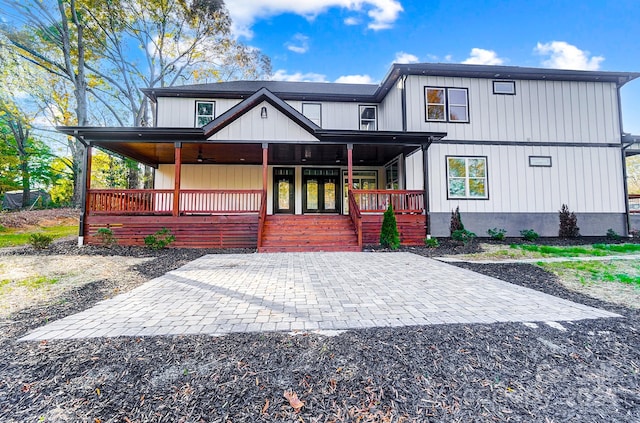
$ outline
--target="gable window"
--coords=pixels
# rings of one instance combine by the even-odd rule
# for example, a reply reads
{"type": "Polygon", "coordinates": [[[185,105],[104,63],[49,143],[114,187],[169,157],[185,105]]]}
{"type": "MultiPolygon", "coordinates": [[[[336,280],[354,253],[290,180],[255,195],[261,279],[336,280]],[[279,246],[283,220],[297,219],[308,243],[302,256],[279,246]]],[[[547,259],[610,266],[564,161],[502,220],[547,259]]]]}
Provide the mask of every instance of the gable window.
{"type": "Polygon", "coordinates": [[[447,199],[488,199],[487,174],[487,157],[457,157],[447,156],[447,182],[448,186],[447,199]]]}
{"type": "Polygon", "coordinates": [[[493,94],[511,95],[516,95],[515,86],[515,81],[493,81],[493,94]]]}
{"type": "Polygon", "coordinates": [[[200,127],[204,126],[215,118],[215,102],[196,101],[196,127],[200,127]]]}
{"type": "Polygon", "coordinates": [[[367,131],[373,131],[377,130],[377,106],[370,106],[360,105],[359,108],[360,123],[359,126],[360,130],[367,131]]]}
{"type": "Polygon", "coordinates": [[[321,127],[321,104],[317,103],[302,103],[302,114],[310,120],[317,125],[321,127]]]}
{"type": "Polygon", "coordinates": [[[426,120],[437,122],[460,122],[465,123],[469,122],[468,90],[465,88],[453,88],[425,87],[426,113],[426,120]]]}

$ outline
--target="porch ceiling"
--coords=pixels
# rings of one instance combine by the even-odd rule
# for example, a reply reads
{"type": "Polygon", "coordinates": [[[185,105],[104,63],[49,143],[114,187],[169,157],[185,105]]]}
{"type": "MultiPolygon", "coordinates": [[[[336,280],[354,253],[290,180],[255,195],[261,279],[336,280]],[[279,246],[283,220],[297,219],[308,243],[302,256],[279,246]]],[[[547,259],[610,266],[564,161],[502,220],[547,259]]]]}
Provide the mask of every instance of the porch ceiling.
{"type": "MultiPolygon", "coordinates": [[[[182,143],[182,164],[262,164],[262,144],[224,143],[189,143],[182,143]]],[[[342,166],[347,164],[347,148],[345,144],[269,144],[269,153],[268,160],[270,165],[338,165],[342,166]]],[[[133,159],[142,163],[156,167],[160,164],[174,164],[175,143],[141,142],[106,142],[94,141],[92,145],[133,159]]],[[[400,154],[408,154],[421,147],[415,145],[373,144],[356,144],[353,148],[353,166],[381,166],[400,154]]]]}

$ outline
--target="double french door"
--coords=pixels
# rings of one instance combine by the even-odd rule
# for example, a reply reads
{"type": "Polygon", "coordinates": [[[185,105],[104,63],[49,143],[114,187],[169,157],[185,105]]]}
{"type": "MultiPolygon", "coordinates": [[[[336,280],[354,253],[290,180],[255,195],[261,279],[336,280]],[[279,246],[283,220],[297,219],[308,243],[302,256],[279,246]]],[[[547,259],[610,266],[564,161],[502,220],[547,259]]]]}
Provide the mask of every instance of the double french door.
{"type": "Polygon", "coordinates": [[[303,188],[303,213],[339,213],[340,211],[340,169],[315,168],[303,168],[302,182],[303,188]]]}

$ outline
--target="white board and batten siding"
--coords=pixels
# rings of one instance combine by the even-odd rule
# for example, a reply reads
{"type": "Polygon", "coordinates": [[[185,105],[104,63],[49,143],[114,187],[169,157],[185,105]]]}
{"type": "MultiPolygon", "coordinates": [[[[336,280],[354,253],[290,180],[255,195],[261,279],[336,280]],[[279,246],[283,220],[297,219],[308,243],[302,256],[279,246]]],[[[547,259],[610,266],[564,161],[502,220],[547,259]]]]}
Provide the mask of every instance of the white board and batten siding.
{"type": "MultiPolygon", "coordinates": [[[[620,152],[618,148],[597,147],[520,146],[441,144],[432,144],[428,152],[429,203],[431,212],[449,212],[459,206],[461,211],[480,213],[556,213],[566,203],[571,211],[582,213],[625,213],[625,202],[620,152]],[[468,200],[447,200],[446,156],[481,156],[487,158],[487,177],[488,199],[468,200]],[[551,156],[551,167],[529,167],[529,156],[551,156]]],[[[412,189],[423,189],[422,173],[422,151],[407,157],[407,188],[412,189]]]]}
{"type": "MultiPolygon", "coordinates": [[[[224,189],[262,189],[262,165],[199,165],[181,165],[181,189],[188,189],[213,190],[224,189]]],[[[159,166],[155,174],[155,189],[174,189],[175,165],[165,164],[159,166]]]]}
{"type": "Polygon", "coordinates": [[[448,140],[521,141],[599,143],[620,143],[617,91],[615,83],[597,82],[529,80],[515,80],[515,95],[501,95],[493,93],[493,79],[427,76],[408,76],[407,81],[408,131],[425,131],[448,132],[448,140]],[[425,122],[425,89],[427,87],[468,88],[470,123],[451,123],[425,122]]]}
{"type": "Polygon", "coordinates": [[[378,110],[378,130],[385,131],[403,131],[402,102],[402,79],[399,79],[394,86],[386,95],[380,104],[378,110]]]}
{"type": "Polygon", "coordinates": [[[196,107],[196,102],[201,101],[211,101],[215,102],[215,117],[219,116],[240,102],[240,99],[223,99],[201,98],[165,97],[157,97],[157,106],[156,127],[195,127],[196,107]]]}
{"type": "Polygon", "coordinates": [[[300,141],[317,142],[319,140],[290,119],[290,118],[267,102],[262,102],[216,133],[211,136],[208,140],[217,140],[222,141],[231,140],[254,141],[280,141],[291,141],[296,142],[300,141]],[[266,118],[261,117],[261,108],[266,106],[267,114],[266,118]]]}

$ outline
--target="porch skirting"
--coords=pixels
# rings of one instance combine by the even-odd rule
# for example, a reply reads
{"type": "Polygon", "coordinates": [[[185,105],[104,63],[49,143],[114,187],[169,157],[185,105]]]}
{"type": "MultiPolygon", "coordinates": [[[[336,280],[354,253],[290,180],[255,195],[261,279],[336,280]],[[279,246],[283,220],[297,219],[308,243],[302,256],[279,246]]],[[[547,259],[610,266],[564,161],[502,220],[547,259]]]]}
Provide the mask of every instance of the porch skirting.
{"type": "MultiPolygon", "coordinates": [[[[426,237],[426,220],[424,214],[396,214],[396,219],[401,245],[413,246],[420,245],[424,245],[424,241],[426,237]]],[[[383,214],[362,214],[363,242],[364,245],[378,245],[380,242],[380,231],[382,226],[383,218],[383,214]]]]}
{"type": "Polygon", "coordinates": [[[88,244],[100,244],[101,240],[96,236],[99,228],[110,228],[119,245],[144,245],[144,238],[163,228],[169,229],[176,239],[169,247],[194,248],[257,248],[258,220],[258,214],[246,214],[244,215],[228,215],[182,216],[178,217],[168,216],[86,216],[84,232],[85,236],[84,241],[88,244]]]}
{"type": "MultiPolygon", "coordinates": [[[[466,213],[461,210],[461,217],[466,229],[473,232],[479,237],[488,237],[487,229],[500,228],[507,230],[506,237],[520,237],[520,231],[526,229],[532,229],[544,237],[557,237],[559,228],[559,213],[466,213]]],[[[604,236],[609,228],[622,235],[626,235],[625,213],[576,213],[578,226],[582,236],[604,236]]],[[[449,232],[451,212],[445,213],[430,213],[430,234],[437,237],[446,237],[451,236],[449,232]]]]}

